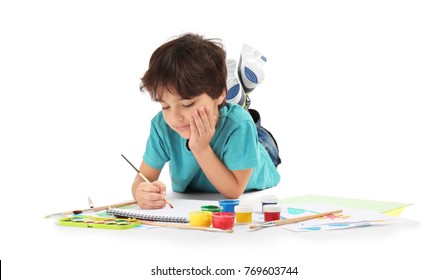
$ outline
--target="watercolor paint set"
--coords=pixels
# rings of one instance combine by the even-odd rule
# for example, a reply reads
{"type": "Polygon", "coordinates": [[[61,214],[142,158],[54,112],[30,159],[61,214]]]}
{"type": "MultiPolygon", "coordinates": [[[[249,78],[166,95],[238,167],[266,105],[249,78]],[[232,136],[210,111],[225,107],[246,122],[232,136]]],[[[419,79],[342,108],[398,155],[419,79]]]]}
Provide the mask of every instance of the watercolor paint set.
{"type": "Polygon", "coordinates": [[[91,216],[79,215],[72,215],[74,216],[59,218],[58,224],[62,226],[69,226],[89,228],[112,229],[117,230],[130,229],[135,227],[141,224],[141,222],[135,219],[129,218],[119,218],[107,217],[107,218],[91,216]]]}

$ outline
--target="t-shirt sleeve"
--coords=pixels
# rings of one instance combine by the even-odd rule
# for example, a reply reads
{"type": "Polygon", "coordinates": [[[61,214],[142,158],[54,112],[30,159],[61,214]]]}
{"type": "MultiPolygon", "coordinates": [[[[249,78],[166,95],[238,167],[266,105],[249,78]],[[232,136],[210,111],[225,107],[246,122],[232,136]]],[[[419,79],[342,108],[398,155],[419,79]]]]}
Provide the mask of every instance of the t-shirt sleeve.
{"type": "Polygon", "coordinates": [[[223,161],[229,170],[243,170],[255,167],[259,164],[259,144],[257,132],[256,127],[254,123],[249,121],[243,121],[233,130],[227,141],[223,158],[223,161]]]}
{"type": "Polygon", "coordinates": [[[163,134],[160,127],[159,127],[154,119],[151,123],[151,127],[149,136],[146,145],[146,150],[143,156],[144,162],[150,166],[158,170],[161,170],[166,162],[169,161],[168,153],[162,136],[163,134]]]}

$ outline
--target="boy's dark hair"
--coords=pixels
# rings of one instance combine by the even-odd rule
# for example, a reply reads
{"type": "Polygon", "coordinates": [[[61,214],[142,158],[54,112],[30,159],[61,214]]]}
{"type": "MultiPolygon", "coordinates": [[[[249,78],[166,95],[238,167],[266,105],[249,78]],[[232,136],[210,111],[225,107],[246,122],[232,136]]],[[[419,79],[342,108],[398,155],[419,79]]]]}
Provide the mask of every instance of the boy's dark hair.
{"type": "Polygon", "coordinates": [[[141,92],[147,90],[153,100],[159,102],[162,98],[162,91],[166,89],[177,94],[181,99],[190,99],[203,93],[205,93],[213,99],[217,99],[226,88],[227,69],[225,61],[226,53],[220,40],[212,39],[204,39],[204,37],[196,34],[187,33],[162,45],[154,51],[150,59],[148,70],[141,79],[140,88],[141,92]]]}

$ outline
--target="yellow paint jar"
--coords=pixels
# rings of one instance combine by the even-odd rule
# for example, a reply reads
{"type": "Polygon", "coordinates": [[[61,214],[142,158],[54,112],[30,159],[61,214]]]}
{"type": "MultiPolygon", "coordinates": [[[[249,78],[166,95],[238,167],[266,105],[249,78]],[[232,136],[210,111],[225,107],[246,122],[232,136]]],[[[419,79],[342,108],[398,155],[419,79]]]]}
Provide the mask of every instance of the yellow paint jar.
{"type": "Polygon", "coordinates": [[[234,211],[235,209],[236,223],[239,224],[247,224],[252,222],[252,213],[253,207],[250,205],[237,205],[239,206],[235,206],[234,211]]]}
{"type": "Polygon", "coordinates": [[[211,223],[212,216],[212,212],[206,211],[194,211],[189,213],[189,217],[190,223],[192,226],[199,226],[206,227],[210,227],[211,223]]]}

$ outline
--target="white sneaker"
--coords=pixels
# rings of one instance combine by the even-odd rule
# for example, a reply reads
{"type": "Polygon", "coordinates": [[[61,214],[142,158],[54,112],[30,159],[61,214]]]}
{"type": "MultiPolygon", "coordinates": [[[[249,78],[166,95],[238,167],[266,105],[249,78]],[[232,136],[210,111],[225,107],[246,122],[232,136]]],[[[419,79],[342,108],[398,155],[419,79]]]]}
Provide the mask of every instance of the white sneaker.
{"type": "Polygon", "coordinates": [[[237,62],[233,59],[228,59],[226,60],[227,72],[227,90],[226,101],[230,103],[238,104],[242,106],[246,105],[245,104],[245,94],[242,87],[238,77],[237,68],[237,62]]]}
{"type": "Polygon", "coordinates": [[[242,82],[243,87],[246,93],[253,91],[256,86],[263,82],[264,78],[264,74],[263,67],[267,60],[261,53],[252,47],[246,44],[244,44],[241,51],[239,67],[238,71],[242,82]]]}

